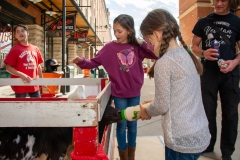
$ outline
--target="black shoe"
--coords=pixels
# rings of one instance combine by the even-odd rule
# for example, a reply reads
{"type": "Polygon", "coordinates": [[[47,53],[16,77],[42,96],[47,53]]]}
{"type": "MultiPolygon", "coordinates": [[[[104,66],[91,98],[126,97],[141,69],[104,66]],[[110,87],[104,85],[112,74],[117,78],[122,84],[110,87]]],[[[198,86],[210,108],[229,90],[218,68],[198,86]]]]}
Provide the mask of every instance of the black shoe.
{"type": "Polygon", "coordinates": [[[231,156],[222,156],[222,160],[232,160],[231,156]]]}

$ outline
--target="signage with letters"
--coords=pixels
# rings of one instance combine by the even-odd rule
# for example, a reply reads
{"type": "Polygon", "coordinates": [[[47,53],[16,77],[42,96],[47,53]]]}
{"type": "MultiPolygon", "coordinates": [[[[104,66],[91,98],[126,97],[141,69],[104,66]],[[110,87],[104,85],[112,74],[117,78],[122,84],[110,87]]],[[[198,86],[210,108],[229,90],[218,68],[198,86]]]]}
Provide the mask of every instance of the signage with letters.
{"type": "Polygon", "coordinates": [[[81,30],[77,31],[74,31],[76,32],[72,33],[70,38],[68,39],[74,41],[84,42],[88,41],[88,30],[79,31],[81,30]]]}
{"type": "Polygon", "coordinates": [[[88,30],[84,30],[86,31],[75,31],[73,35],[72,34],[71,38],[88,38],[88,30]]]}
{"type": "Polygon", "coordinates": [[[12,40],[12,29],[11,25],[3,22],[0,22],[0,55],[2,55],[2,53],[8,53],[11,48],[12,40]]]}
{"type": "MultiPolygon", "coordinates": [[[[70,30],[73,31],[75,30],[76,22],[76,16],[67,16],[66,19],[66,30],[70,30]]],[[[49,26],[48,26],[46,30],[50,30],[53,31],[58,30],[62,30],[62,26],[63,22],[62,23],[62,18],[60,18],[56,20],[49,26]]]]}

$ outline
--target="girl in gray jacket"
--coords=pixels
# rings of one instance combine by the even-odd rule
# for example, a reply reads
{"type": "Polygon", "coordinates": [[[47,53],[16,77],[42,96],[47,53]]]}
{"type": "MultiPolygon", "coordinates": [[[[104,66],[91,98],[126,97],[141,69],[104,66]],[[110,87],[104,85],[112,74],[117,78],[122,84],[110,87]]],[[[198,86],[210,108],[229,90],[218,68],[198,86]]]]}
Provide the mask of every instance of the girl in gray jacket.
{"type": "Polygon", "coordinates": [[[149,119],[154,116],[163,115],[162,126],[164,132],[165,150],[165,160],[174,160],[178,159],[185,160],[194,160],[198,159],[202,151],[206,149],[209,144],[210,139],[210,135],[208,127],[208,123],[203,106],[201,94],[200,80],[200,76],[203,72],[201,64],[197,58],[189,51],[187,46],[183,40],[177,23],[174,17],[168,12],[162,9],[155,9],[148,14],[142,23],[140,29],[144,39],[150,44],[149,48],[153,48],[154,52],[159,58],[148,74],[151,79],[154,75],[155,85],[155,96],[149,105],[142,105],[146,102],[141,103],[141,111],[139,115],[142,120],[149,119]],[[177,39],[181,42],[182,46],[179,46],[177,39]]]}

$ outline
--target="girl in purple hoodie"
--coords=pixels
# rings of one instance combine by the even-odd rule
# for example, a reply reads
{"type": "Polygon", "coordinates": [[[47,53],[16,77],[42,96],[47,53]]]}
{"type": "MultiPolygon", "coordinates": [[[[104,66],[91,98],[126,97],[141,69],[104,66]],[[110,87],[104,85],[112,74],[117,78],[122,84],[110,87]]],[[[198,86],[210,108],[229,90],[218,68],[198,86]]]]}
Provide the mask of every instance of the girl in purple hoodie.
{"type": "MultiPolygon", "coordinates": [[[[134,21],[132,17],[126,14],[122,14],[114,19],[113,26],[114,33],[116,40],[110,42],[105,45],[98,53],[94,58],[88,60],[83,57],[77,57],[72,60],[72,62],[78,65],[82,69],[90,69],[95,68],[102,65],[107,72],[109,76],[109,80],[111,81],[111,94],[113,98],[114,102],[116,108],[120,110],[126,109],[126,108],[131,106],[138,105],[140,100],[140,91],[143,84],[144,76],[142,65],[142,61],[146,58],[153,59],[158,59],[153,52],[153,47],[149,44],[144,41],[135,38],[134,21]]],[[[116,134],[118,143],[119,155],[121,160],[134,160],[135,154],[136,143],[137,129],[137,121],[122,121],[117,124],[116,134]],[[128,129],[128,133],[126,138],[126,129],[128,129]]]]}

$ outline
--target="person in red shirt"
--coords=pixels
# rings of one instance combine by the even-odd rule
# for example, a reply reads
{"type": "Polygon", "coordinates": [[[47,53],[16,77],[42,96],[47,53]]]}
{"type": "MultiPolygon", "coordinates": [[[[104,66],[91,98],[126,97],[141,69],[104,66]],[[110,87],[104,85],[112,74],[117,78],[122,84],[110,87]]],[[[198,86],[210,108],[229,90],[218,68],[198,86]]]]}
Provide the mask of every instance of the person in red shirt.
{"type": "MultiPolygon", "coordinates": [[[[24,83],[30,83],[31,79],[42,78],[41,64],[43,61],[42,55],[37,47],[33,45],[28,42],[28,37],[29,33],[27,27],[21,24],[18,24],[14,29],[15,36],[16,38],[19,42],[14,46],[12,48],[6,57],[4,61],[6,65],[6,70],[12,75],[11,78],[20,78],[22,79],[24,83]]],[[[16,98],[20,97],[24,98],[28,95],[27,94],[31,97],[40,97],[40,95],[39,86],[11,86],[14,92],[15,92],[15,96],[16,98]]]]}

